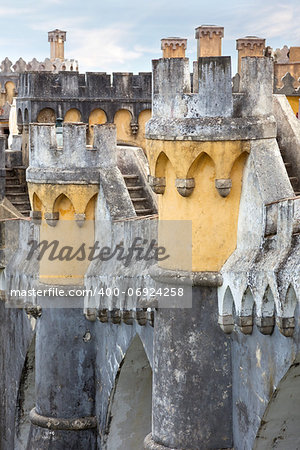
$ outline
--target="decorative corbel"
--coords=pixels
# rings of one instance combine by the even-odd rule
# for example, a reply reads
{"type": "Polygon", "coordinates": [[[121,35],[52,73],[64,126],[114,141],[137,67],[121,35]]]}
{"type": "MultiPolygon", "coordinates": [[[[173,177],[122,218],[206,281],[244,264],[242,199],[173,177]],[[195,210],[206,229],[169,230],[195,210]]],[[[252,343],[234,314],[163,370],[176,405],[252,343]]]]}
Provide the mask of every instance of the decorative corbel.
{"type": "Polygon", "coordinates": [[[44,216],[46,221],[49,226],[55,227],[57,224],[58,219],[59,221],[59,212],[51,212],[53,213],[46,212],[44,216]]]}
{"type": "Polygon", "coordinates": [[[191,195],[195,186],[195,182],[194,178],[182,178],[184,179],[177,178],[175,182],[175,185],[179,194],[184,197],[187,197],[191,195]]]}
{"type": "Polygon", "coordinates": [[[164,194],[166,183],[165,177],[154,177],[150,175],[148,175],[148,180],[149,184],[153,191],[157,194],[164,194]]]}
{"type": "Polygon", "coordinates": [[[75,213],[75,220],[79,228],[80,226],[80,228],[84,225],[85,219],[86,217],[84,213],[80,214],[75,213]]]}
{"type": "Polygon", "coordinates": [[[228,196],[231,190],[232,186],[232,180],[230,179],[215,179],[215,186],[218,191],[219,195],[225,198],[226,197],[228,196]]]}

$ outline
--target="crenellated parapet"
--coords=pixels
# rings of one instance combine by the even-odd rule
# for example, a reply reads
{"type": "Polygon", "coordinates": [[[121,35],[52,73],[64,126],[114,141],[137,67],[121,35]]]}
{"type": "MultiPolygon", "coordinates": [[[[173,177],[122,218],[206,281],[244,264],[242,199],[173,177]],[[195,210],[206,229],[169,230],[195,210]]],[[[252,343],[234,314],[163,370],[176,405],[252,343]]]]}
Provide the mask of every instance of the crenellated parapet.
{"type": "Polygon", "coordinates": [[[132,73],[117,72],[112,75],[105,73],[87,72],[86,75],[77,73],[73,73],[60,71],[58,75],[40,72],[41,73],[30,72],[23,74],[20,80],[19,97],[25,98],[27,97],[42,98],[53,98],[53,99],[73,97],[91,98],[95,100],[103,98],[116,99],[132,99],[151,98],[151,73],[139,73],[137,76],[132,73]],[[47,91],[44,90],[46,84],[47,91]]]}

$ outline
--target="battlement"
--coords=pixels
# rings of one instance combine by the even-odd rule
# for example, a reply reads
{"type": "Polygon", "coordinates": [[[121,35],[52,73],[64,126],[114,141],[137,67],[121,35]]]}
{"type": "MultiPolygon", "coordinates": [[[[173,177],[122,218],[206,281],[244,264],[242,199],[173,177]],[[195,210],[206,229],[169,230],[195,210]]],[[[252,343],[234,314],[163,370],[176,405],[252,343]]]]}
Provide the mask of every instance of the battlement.
{"type": "Polygon", "coordinates": [[[64,71],[57,74],[46,72],[30,72],[21,74],[20,78],[19,93],[19,98],[54,98],[52,99],[69,97],[97,99],[98,98],[117,99],[121,98],[128,99],[132,99],[151,98],[151,73],[139,73],[137,76],[132,73],[113,73],[111,79],[111,75],[106,73],[87,72],[86,75],[75,72],[70,72],[64,71]]]}
{"type": "MultiPolygon", "coordinates": [[[[63,170],[66,172],[73,172],[78,169],[95,169],[111,167],[116,165],[116,128],[114,124],[94,125],[94,138],[92,146],[87,145],[86,135],[87,129],[87,125],[82,123],[64,123],[62,129],[58,128],[51,124],[30,124],[30,139],[31,145],[29,159],[29,168],[27,174],[28,181],[30,181],[29,174],[36,170],[41,171],[42,175],[46,171],[51,172],[57,170],[63,170]]],[[[58,178],[57,182],[61,181],[58,178]]]]}
{"type": "Polygon", "coordinates": [[[199,58],[194,64],[193,83],[193,88],[189,71],[189,58],[163,58],[153,61],[153,117],[162,117],[176,119],[198,119],[208,117],[227,117],[264,116],[272,113],[273,65],[271,58],[243,58],[239,89],[239,102],[243,101],[243,107],[233,108],[237,102],[232,92],[231,63],[229,56],[199,58]]]}

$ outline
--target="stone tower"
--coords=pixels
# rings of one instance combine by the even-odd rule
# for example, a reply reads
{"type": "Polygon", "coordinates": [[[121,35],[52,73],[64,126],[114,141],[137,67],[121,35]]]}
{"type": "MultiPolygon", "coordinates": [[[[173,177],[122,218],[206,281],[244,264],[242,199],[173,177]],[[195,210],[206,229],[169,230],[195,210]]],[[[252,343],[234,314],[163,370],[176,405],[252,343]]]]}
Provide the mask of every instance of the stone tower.
{"type": "MultiPolygon", "coordinates": [[[[182,252],[177,259],[169,258],[151,270],[152,276],[158,283],[183,287],[185,294],[181,301],[181,307],[166,307],[160,303],[155,316],[152,415],[152,432],[145,440],[145,449],[174,448],[232,448],[231,343],[219,334],[215,321],[217,305],[217,288],[222,285],[221,268],[236,248],[239,211],[244,169],[253,141],[275,136],[276,130],[274,118],[267,117],[272,113],[272,62],[268,59],[244,58],[243,105],[237,108],[232,95],[230,57],[215,56],[211,57],[199,57],[194,66],[194,89],[192,94],[188,58],[163,58],[153,61],[153,108],[152,117],[146,126],[147,150],[151,174],[150,181],[155,192],[159,194],[159,222],[171,224],[180,222],[185,224],[185,233],[191,236],[191,258],[189,266],[182,252]],[[192,289],[192,301],[189,305],[187,286],[192,289]],[[184,347],[183,342],[190,342],[189,351],[184,347]]],[[[183,236],[173,239],[173,246],[178,246],[183,236]]],[[[166,238],[159,228],[159,243],[166,238]]]]}
{"type": "Polygon", "coordinates": [[[60,59],[62,62],[64,59],[64,43],[66,40],[66,33],[67,32],[56,29],[55,30],[48,32],[48,42],[50,42],[50,60],[52,61],[56,59],[60,59]]]}

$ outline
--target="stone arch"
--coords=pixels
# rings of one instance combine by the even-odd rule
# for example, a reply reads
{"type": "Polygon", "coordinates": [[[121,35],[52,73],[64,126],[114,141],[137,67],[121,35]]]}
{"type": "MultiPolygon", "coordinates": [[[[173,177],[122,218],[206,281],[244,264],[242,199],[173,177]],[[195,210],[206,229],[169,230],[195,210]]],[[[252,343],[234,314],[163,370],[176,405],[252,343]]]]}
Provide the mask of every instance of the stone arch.
{"type": "Polygon", "coordinates": [[[249,154],[248,152],[244,151],[236,158],[232,166],[230,173],[230,177],[232,181],[232,188],[230,194],[234,190],[241,190],[243,175],[245,164],[249,154]]]}
{"type": "Polygon", "coordinates": [[[275,312],[275,301],[273,293],[269,285],[266,288],[264,295],[262,299],[261,311],[261,315],[264,317],[273,317],[275,312]]]}
{"type": "Polygon", "coordinates": [[[74,219],[75,210],[73,205],[70,199],[64,194],[60,194],[56,199],[54,203],[53,210],[53,212],[58,212],[59,214],[59,218],[65,220],[70,220],[74,219]]]}
{"type": "Polygon", "coordinates": [[[25,108],[24,111],[24,122],[25,124],[29,124],[29,113],[27,108],[25,108]]]}
{"type": "Polygon", "coordinates": [[[131,126],[130,126],[132,119],[132,114],[129,110],[123,109],[119,109],[116,113],[114,117],[114,123],[116,124],[117,134],[117,142],[120,143],[129,143],[133,141],[134,139],[131,132],[131,126]]]}
{"type": "Polygon", "coordinates": [[[220,311],[222,315],[229,315],[233,316],[233,312],[234,300],[230,286],[227,286],[226,290],[224,294],[221,306],[221,311],[220,311]]]}
{"type": "Polygon", "coordinates": [[[5,84],[6,97],[6,101],[10,104],[12,104],[13,98],[15,95],[15,84],[11,81],[7,81],[5,84]]]}
{"type": "Polygon", "coordinates": [[[295,313],[295,309],[297,304],[297,298],[295,290],[292,284],[291,283],[288,287],[285,298],[285,303],[283,307],[284,312],[286,317],[293,317],[295,313]]]}
{"type": "Polygon", "coordinates": [[[35,336],[34,336],[28,349],[22,372],[18,391],[15,415],[15,431],[14,448],[17,450],[21,450],[27,447],[27,443],[29,435],[31,424],[29,417],[29,413],[35,405],[35,336]]]}
{"type": "Polygon", "coordinates": [[[253,447],[254,450],[268,450],[272,448],[278,450],[295,449],[300,447],[300,427],[299,429],[300,417],[300,356],[299,353],[296,359],[279,383],[271,398],[263,416],[261,422],[253,447]]]}
{"type": "Polygon", "coordinates": [[[37,121],[39,123],[55,123],[56,121],[56,116],[55,111],[51,108],[44,108],[38,112],[37,121]]]}
{"type": "Polygon", "coordinates": [[[166,167],[168,162],[170,162],[167,156],[164,152],[160,152],[157,159],[155,163],[155,177],[165,177],[166,167]]]}
{"type": "Polygon", "coordinates": [[[17,124],[18,126],[22,126],[23,124],[23,117],[22,112],[20,108],[18,108],[17,119],[17,124]]]}
{"type": "Polygon", "coordinates": [[[34,192],[33,194],[32,201],[32,207],[33,211],[42,211],[43,207],[42,201],[40,199],[38,195],[34,192]]]}
{"type": "Polygon", "coordinates": [[[275,322],[275,301],[273,293],[269,285],[265,288],[265,291],[260,303],[259,300],[256,305],[256,324],[260,332],[265,335],[269,335],[273,333],[275,322]]]}
{"type": "Polygon", "coordinates": [[[249,286],[248,286],[243,295],[241,303],[241,312],[240,310],[241,315],[246,316],[251,316],[253,315],[254,305],[254,298],[251,290],[249,286]]]}
{"type": "Polygon", "coordinates": [[[88,121],[89,125],[88,132],[88,138],[87,140],[89,145],[92,145],[93,141],[93,126],[97,124],[103,124],[107,122],[107,116],[104,110],[100,109],[101,108],[97,108],[93,110],[92,110],[89,116],[89,120],[88,121]]]}
{"type": "Polygon", "coordinates": [[[97,197],[98,194],[95,194],[88,202],[86,207],[85,210],[85,216],[86,220],[94,220],[95,218],[95,209],[96,205],[97,197]]]}
{"type": "Polygon", "coordinates": [[[254,308],[255,304],[253,295],[249,286],[248,286],[243,295],[241,300],[240,311],[238,311],[238,315],[236,319],[238,325],[242,333],[247,334],[251,334],[253,329],[253,322],[254,308]]]}
{"type": "Polygon", "coordinates": [[[66,123],[81,122],[81,113],[78,109],[74,108],[70,108],[66,113],[64,117],[64,122],[66,123]]]}
{"type": "Polygon", "coordinates": [[[187,178],[194,178],[199,172],[201,166],[209,164],[215,168],[215,163],[211,156],[209,155],[205,152],[201,152],[195,159],[191,165],[189,169],[187,174],[187,178]]]}
{"type": "Polygon", "coordinates": [[[151,367],[142,343],[137,334],[133,339],[120,366],[112,394],[107,417],[107,438],[104,447],[107,450],[140,450],[143,446],[143,441],[145,437],[151,430],[152,377],[152,372],[151,367]]]}

